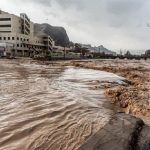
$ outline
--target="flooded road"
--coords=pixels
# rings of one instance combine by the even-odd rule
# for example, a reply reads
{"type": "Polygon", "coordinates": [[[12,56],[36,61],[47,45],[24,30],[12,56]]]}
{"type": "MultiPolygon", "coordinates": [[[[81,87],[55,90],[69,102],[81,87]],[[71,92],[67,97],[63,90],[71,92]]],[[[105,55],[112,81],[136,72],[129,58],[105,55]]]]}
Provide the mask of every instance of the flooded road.
{"type": "Polygon", "coordinates": [[[99,85],[101,81],[122,82],[120,77],[114,74],[101,71],[97,71],[88,69],[82,69],[69,66],[67,67],[63,67],[57,64],[49,65],[41,65],[35,62],[20,62],[16,60],[11,61],[7,60],[0,60],[0,150],[75,150],[79,148],[88,137],[92,135],[107,123],[114,112],[110,102],[104,97],[104,89],[96,89],[95,87],[99,85]]]}

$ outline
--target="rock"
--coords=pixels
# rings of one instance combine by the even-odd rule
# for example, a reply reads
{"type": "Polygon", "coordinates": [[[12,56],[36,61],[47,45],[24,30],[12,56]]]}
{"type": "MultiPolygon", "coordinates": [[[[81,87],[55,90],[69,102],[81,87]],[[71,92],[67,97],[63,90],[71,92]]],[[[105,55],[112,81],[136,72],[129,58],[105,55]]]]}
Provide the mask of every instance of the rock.
{"type": "MultiPolygon", "coordinates": [[[[78,150],[136,150],[138,147],[138,142],[140,133],[144,124],[142,120],[126,114],[122,113],[118,113],[112,118],[108,124],[107,124],[94,135],[87,140],[78,150]]],[[[142,134],[147,138],[150,138],[148,137],[147,137],[145,131],[143,131],[142,134]]],[[[146,129],[144,130],[148,130],[150,129],[146,129]]]]}
{"type": "Polygon", "coordinates": [[[150,127],[148,126],[144,126],[141,132],[138,145],[139,145],[139,148],[140,150],[150,150],[150,127]],[[147,148],[144,149],[144,147],[148,147],[149,145],[149,149],[148,148],[146,149],[147,148]]]}

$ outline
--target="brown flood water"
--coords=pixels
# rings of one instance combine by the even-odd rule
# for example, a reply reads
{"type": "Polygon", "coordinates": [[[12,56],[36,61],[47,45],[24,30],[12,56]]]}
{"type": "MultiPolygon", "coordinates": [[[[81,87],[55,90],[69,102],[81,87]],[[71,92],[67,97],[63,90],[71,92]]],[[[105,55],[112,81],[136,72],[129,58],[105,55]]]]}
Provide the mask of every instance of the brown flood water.
{"type": "Polygon", "coordinates": [[[121,82],[122,78],[110,73],[99,71],[76,68],[70,66],[66,67],[62,67],[56,64],[50,65],[40,65],[37,63],[32,63],[29,61],[25,63],[21,63],[16,60],[11,61],[7,60],[0,60],[0,150],[75,150],[79,148],[88,137],[92,135],[107,123],[109,119],[114,113],[111,105],[103,94],[104,90],[96,89],[94,87],[100,84],[98,81],[108,80],[117,82],[121,82]]]}

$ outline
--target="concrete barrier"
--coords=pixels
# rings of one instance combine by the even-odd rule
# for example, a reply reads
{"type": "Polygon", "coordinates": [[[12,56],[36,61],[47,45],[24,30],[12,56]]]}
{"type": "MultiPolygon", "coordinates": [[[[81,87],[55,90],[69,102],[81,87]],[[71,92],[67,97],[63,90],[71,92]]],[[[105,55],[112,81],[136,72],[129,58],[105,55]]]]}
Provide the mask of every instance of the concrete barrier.
{"type": "Polygon", "coordinates": [[[145,147],[147,148],[149,147],[150,137],[150,127],[145,125],[143,121],[142,120],[126,114],[122,113],[118,113],[110,120],[108,124],[107,124],[94,135],[87,140],[78,150],[150,150],[150,149],[144,149],[145,147]]]}

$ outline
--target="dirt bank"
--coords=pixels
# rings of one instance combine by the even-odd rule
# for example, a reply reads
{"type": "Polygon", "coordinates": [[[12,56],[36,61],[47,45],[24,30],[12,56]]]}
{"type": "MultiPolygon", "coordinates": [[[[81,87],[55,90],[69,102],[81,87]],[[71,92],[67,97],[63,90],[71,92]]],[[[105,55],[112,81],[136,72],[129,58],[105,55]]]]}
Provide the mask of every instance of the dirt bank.
{"type": "Polygon", "coordinates": [[[101,70],[111,72],[124,77],[126,78],[125,83],[126,84],[121,85],[114,83],[105,82],[104,87],[106,88],[106,92],[105,93],[115,105],[115,106],[119,106],[116,108],[119,108],[118,111],[122,111],[132,115],[137,116],[143,119],[148,123],[150,123],[150,60],[144,61],[146,60],[93,60],[89,61],[72,61],[71,64],[78,67],[82,67],[92,69],[101,70]]]}

